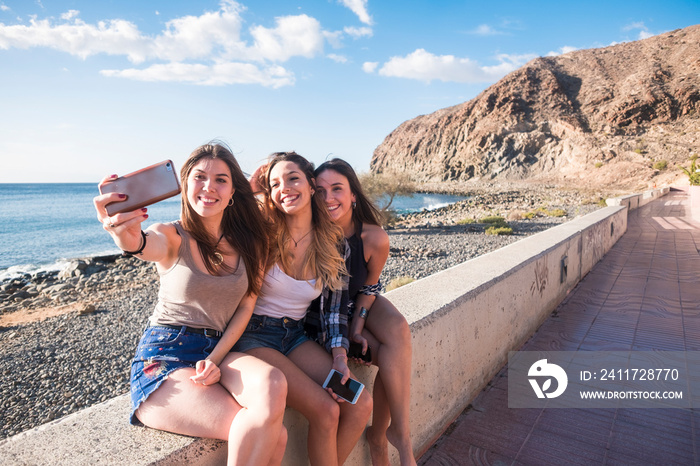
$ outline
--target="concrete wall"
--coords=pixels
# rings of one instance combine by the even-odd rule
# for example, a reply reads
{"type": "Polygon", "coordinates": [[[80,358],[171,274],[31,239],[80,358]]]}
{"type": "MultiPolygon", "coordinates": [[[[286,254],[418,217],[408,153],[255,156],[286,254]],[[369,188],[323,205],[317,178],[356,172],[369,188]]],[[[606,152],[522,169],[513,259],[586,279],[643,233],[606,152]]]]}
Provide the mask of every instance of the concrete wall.
{"type": "MultiPolygon", "coordinates": [[[[385,294],[406,316],[411,326],[414,352],[413,362],[411,414],[414,445],[418,454],[423,454],[507,361],[508,351],[516,350],[529,338],[576,284],[602,257],[627,229],[627,207],[637,207],[645,198],[640,194],[637,199],[627,196],[617,204],[571,221],[385,294]]],[[[127,423],[128,397],[122,396],[0,442],[0,463],[7,464],[225,464],[225,442],[184,437],[132,426],[127,423]]],[[[289,408],[284,419],[291,435],[283,464],[290,465],[306,464],[306,420],[289,408]]],[[[347,462],[348,466],[371,464],[366,442],[362,439],[347,462]]],[[[354,370],[369,388],[372,384],[374,370],[356,366],[354,370]]],[[[392,449],[392,463],[397,464],[398,457],[392,449]]]]}

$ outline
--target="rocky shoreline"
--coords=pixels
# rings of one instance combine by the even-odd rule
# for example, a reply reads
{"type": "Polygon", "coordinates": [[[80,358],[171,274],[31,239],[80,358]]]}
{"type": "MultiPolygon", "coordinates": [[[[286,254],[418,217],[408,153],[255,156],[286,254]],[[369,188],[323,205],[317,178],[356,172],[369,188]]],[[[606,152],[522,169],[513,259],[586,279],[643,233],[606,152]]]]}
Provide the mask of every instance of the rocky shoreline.
{"type": "MultiPolygon", "coordinates": [[[[73,412],[127,392],[131,357],[156,299],[158,278],[154,266],[130,257],[115,255],[74,260],[68,268],[60,272],[27,275],[0,283],[0,440],[73,412]]],[[[391,242],[391,254],[381,278],[385,286],[398,276],[419,279],[600,208],[598,195],[541,187],[529,190],[492,188],[468,193],[469,199],[440,209],[401,216],[388,229],[391,242]],[[504,216],[513,230],[512,236],[485,235],[488,224],[480,223],[481,218],[495,215],[504,216]],[[565,216],[546,216],[557,209],[565,211],[565,216]]]]}

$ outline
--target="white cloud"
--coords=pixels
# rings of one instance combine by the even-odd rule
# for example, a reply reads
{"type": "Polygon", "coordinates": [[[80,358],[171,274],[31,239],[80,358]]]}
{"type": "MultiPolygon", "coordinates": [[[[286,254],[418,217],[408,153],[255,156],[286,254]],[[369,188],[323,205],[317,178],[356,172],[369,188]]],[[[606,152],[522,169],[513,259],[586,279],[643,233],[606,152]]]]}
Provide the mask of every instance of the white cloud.
{"type": "Polygon", "coordinates": [[[502,32],[497,30],[486,24],[481,24],[483,25],[480,25],[475,29],[470,32],[472,34],[484,36],[499,35],[504,33],[502,32]]]}
{"type": "Polygon", "coordinates": [[[3,11],[10,11],[10,7],[8,7],[8,6],[4,4],[0,4],[0,10],[3,11]]]}
{"type": "Polygon", "coordinates": [[[345,27],[344,32],[355,39],[358,39],[362,37],[370,37],[374,34],[372,28],[368,27],[345,27]]]}
{"type": "Polygon", "coordinates": [[[338,63],[347,63],[348,61],[347,57],[346,57],[342,55],[332,54],[328,54],[327,57],[332,60],[338,63]]]}
{"type": "Polygon", "coordinates": [[[493,82],[521,66],[529,60],[535,57],[534,55],[501,55],[497,57],[500,63],[493,66],[482,66],[468,58],[461,58],[450,55],[434,55],[423,49],[419,49],[404,57],[393,57],[379,69],[379,74],[383,76],[413,79],[428,82],[435,80],[447,82],[475,83],[480,82],[493,82]]]}
{"type": "Polygon", "coordinates": [[[639,30],[638,36],[637,40],[641,40],[649,38],[657,34],[655,34],[650,32],[646,26],[644,22],[634,22],[627,25],[622,28],[623,31],[628,31],[639,30]]]}
{"type": "Polygon", "coordinates": [[[54,24],[50,19],[31,18],[29,24],[5,25],[0,23],[0,49],[43,47],[55,49],[85,59],[95,54],[124,55],[133,63],[162,62],[168,63],[147,63],[146,69],[105,70],[102,75],[144,80],[180,81],[201,84],[236,84],[256,81],[265,86],[277,87],[294,83],[293,75],[288,70],[272,64],[288,61],[292,57],[311,58],[322,54],[325,40],[329,37],[316,19],[303,14],[275,18],[274,28],[256,25],[249,29],[251,40],[247,41],[241,37],[244,21],[241,16],[246,8],[232,0],[221,0],[218,11],[207,11],[198,16],[189,15],[170,20],[158,35],[143,34],[134,23],[122,19],[104,20],[91,25],[80,19],[78,10],[70,10],[61,15],[63,22],[54,24]],[[202,69],[214,74],[208,80],[199,74],[202,69]],[[184,76],[183,71],[192,72],[193,76],[184,76]]]}
{"type": "Polygon", "coordinates": [[[362,66],[363,71],[367,73],[374,73],[376,70],[379,64],[378,62],[364,62],[362,66]]]}
{"type": "Polygon", "coordinates": [[[252,55],[252,59],[262,58],[274,61],[285,61],[294,56],[302,56],[308,58],[312,58],[323,51],[324,39],[319,21],[314,18],[304,15],[276,18],[277,27],[270,29],[259,26],[250,30],[255,40],[255,44],[252,48],[258,57],[252,55]]]}
{"type": "Polygon", "coordinates": [[[564,46],[559,49],[559,51],[551,51],[546,54],[546,56],[551,57],[560,55],[579,50],[578,48],[570,46],[564,46]]]}
{"type": "Polygon", "coordinates": [[[69,10],[68,12],[61,14],[60,18],[64,20],[68,21],[78,16],[79,12],[78,10],[69,10]]]}
{"type": "Polygon", "coordinates": [[[177,63],[157,64],[144,69],[104,70],[100,72],[103,76],[125,78],[142,81],[161,82],[178,82],[201,85],[259,84],[268,87],[276,88],[294,84],[294,75],[279,65],[262,68],[250,63],[244,63],[226,62],[213,65],[177,63]]]}
{"type": "Polygon", "coordinates": [[[372,25],[372,19],[367,10],[367,0],[340,0],[340,3],[351,10],[352,12],[356,14],[361,22],[365,24],[372,25]]]}

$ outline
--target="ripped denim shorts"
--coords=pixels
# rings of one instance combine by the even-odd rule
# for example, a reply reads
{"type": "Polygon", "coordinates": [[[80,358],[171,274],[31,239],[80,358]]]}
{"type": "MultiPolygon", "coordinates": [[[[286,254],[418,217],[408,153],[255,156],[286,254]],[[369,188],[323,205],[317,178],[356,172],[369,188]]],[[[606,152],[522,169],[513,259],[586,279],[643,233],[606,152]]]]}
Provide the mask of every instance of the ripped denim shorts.
{"type": "Polygon", "coordinates": [[[131,407],[130,423],[134,425],[142,425],[135,415],[135,411],[160,385],[168,376],[172,372],[178,369],[188,367],[194,368],[197,361],[204,359],[210,354],[218,342],[220,338],[186,331],[186,327],[178,328],[159,326],[152,326],[145,329],[132,362],[130,383],[131,407]]]}

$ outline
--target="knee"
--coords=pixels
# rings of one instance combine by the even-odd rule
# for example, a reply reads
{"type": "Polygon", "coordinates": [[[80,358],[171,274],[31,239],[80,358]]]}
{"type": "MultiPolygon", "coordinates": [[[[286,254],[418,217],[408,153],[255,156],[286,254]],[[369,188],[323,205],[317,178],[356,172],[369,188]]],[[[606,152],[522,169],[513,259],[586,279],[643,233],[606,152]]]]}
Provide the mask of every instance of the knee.
{"type": "Polygon", "coordinates": [[[316,408],[313,414],[313,419],[309,419],[309,423],[313,423],[327,431],[337,429],[340,416],[340,409],[338,403],[329,396],[325,396],[323,401],[316,404],[316,408]]]}
{"type": "Polygon", "coordinates": [[[271,367],[267,377],[268,397],[270,401],[270,411],[275,416],[283,416],[286,407],[287,389],[287,381],[282,371],[275,367],[271,367]]]}
{"type": "Polygon", "coordinates": [[[356,410],[358,417],[362,418],[366,423],[369,419],[371,415],[373,408],[373,401],[371,395],[365,390],[358,399],[353,409],[356,410]]]}

